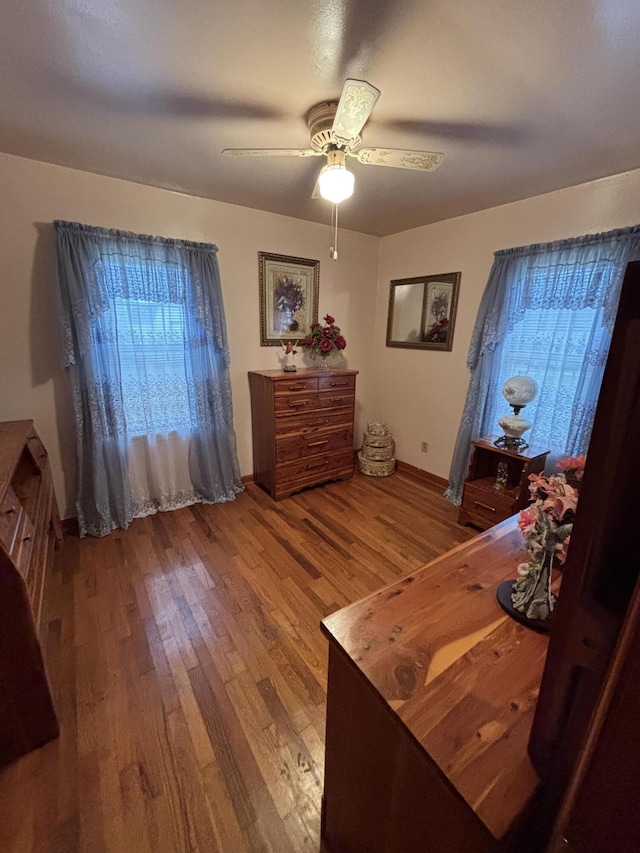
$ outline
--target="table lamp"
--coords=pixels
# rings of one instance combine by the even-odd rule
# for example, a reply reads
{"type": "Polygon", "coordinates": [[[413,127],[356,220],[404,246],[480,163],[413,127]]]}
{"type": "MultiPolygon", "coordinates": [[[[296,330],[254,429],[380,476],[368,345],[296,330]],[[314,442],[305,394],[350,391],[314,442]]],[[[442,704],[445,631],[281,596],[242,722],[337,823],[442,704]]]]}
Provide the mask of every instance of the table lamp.
{"type": "Polygon", "coordinates": [[[535,398],[539,389],[535,380],[526,376],[514,376],[505,381],[501,390],[503,396],[513,409],[514,414],[502,417],[498,421],[499,426],[503,429],[504,434],[497,439],[494,444],[505,449],[518,451],[526,449],[529,445],[521,436],[533,425],[524,418],[520,417],[520,411],[535,398]]]}

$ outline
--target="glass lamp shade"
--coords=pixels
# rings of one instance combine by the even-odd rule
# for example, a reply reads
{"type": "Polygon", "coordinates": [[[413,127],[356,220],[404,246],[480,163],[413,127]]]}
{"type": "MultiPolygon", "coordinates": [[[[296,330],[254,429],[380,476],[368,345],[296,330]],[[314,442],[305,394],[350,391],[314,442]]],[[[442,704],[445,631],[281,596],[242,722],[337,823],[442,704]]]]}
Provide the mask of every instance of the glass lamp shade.
{"type": "Polygon", "coordinates": [[[497,446],[513,450],[523,450],[529,446],[522,438],[523,433],[531,428],[531,423],[519,415],[521,410],[537,396],[538,388],[536,381],[528,376],[513,376],[504,382],[501,391],[503,396],[513,409],[514,414],[499,419],[498,423],[505,433],[493,443],[497,446]]]}
{"type": "Polygon", "coordinates": [[[537,394],[538,388],[536,381],[530,377],[526,376],[513,376],[504,382],[501,391],[503,396],[511,406],[521,408],[525,406],[533,400],[537,394]]]}
{"type": "Polygon", "coordinates": [[[336,164],[334,165],[327,165],[323,167],[319,175],[318,180],[320,195],[325,199],[337,204],[353,195],[354,185],[354,175],[342,164],[336,164]]]}

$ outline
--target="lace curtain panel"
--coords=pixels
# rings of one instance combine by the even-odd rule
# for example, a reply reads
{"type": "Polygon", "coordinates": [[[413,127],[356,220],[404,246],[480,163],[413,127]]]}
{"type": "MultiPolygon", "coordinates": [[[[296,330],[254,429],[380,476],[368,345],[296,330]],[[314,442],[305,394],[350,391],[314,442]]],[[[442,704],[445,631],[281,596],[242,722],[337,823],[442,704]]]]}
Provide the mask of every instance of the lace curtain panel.
{"type": "Polygon", "coordinates": [[[497,252],[476,321],[466,362],[471,374],[445,495],[453,503],[459,505],[470,459],[472,439],[498,432],[497,419],[511,411],[501,395],[501,386],[511,375],[528,374],[538,382],[539,394],[523,413],[534,426],[526,435],[527,442],[552,450],[547,463],[552,468],[560,457],[586,452],[614,324],[626,263],[640,258],[640,225],[610,232],[497,252]]]}
{"type": "Polygon", "coordinates": [[[125,527],[134,518],[199,502],[211,503],[233,499],[242,489],[233,426],[228,347],[215,246],[145,236],[56,221],[64,368],[70,369],[77,431],[77,511],[81,535],[105,535],[116,527],[125,527]]]}

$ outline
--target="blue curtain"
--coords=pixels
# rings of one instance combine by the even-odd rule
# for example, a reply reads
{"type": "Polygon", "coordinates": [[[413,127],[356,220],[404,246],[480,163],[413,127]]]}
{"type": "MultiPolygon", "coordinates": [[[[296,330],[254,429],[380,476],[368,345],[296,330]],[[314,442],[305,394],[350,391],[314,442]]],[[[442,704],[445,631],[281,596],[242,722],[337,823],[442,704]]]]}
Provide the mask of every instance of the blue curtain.
{"type": "Polygon", "coordinates": [[[532,376],[538,383],[539,395],[523,414],[534,426],[525,437],[529,442],[551,450],[550,465],[563,455],[574,455],[587,450],[626,264],[640,258],[640,225],[601,234],[495,252],[493,267],[481,301],[466,362],[471,376],[451,466],[446,498],[459,505],[470,459],[472,439],[498,432],[497,418],[512,412],[499,392],[505,380],[518,373],[532,376]]]}
{"type": "Polygon", "coordinates": [[[228,346],[216,246],[161,238],[56,221],[63,354],[62,362],[71,375],[77,432],[77,511],[81,535],[105,535],[116,527],[125,527],[135,517],[196,502],[212,503],[233,499],[242,489],[233,423],[228,346]]]}

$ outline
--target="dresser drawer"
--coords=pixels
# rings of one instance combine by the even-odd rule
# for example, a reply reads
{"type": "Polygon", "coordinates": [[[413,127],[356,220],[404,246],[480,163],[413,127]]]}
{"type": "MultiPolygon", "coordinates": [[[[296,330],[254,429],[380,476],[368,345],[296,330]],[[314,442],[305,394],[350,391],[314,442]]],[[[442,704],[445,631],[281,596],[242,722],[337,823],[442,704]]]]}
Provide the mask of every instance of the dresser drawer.
{"type": "Polygon", "coordinates": [[[355,376],[353,375],[342,376],[338,375],[320,376],[318,386],[319,390],[335,390],[341,393],[347,390],[353,391],[355,388],[355,376]]]}
{"type": "Polygon", "coordinates": [[[353,447],[353,430],[350,426],[339,430],[286,438],[282,438],[277,441],[276,454],[276,463],[283,463],[323,453],[327,453],[353,447]]]}
{"type": "Polygon", "coordinates": [[[354,394],[349,392],[343,394],[337,393],[324,392],[319,394],[319,407],[322,409],[334,409],[348,407],[352,407],[354,403],[354,394]]]}
{"type": "Polygon", "coordinates": [[[276,395],[274,399],[274,409],[276,414],[287,412],[303,412],[320,408],[320,395],[317,393],[304,393],[302,394],[286,394],[276,395]]]}
{"type": "Polygon", "coordinates": [[[316,411],[303,414],[281,415],[276,418],[275,428],[276,438],[284,435],[300,433],[304,434],[327,430],[344,425],[353,426],[353,411],[341,407],[338,411],[316,411]]]}
{"type": "Polygon", "coordinates": [[[298,378],[292,377],[285,379],[281,379],[274,382],[274,395],[308,392],[318,391],[318,377],[298,378]]]}
{"type": "Polygon", "coordinates": [[[34,526],[27,513],[23,511],[21,514],[10,556],[25,581],[28,579],[34,536],[34,526]]]}
{"type": "Polygon", "coordinates": [[[492,487],[474,485],[472,481],[465,484],[463,495],[462,509],[478,520],[491,526],[507,518],[514,513],[515,498],[511,495],[491,488],[492,487]]]}
{"type": "Polygon", "coordinates": [[[292,483],[301,480],[313,479],[318,481],[325,479],[333,473],[353,466],[353,450],[350,446],[348,449],[335,453],[322,454],[288,463],[276,465],[276,484],[280,485],[292,483]]]}
{"type": "Polygon", "coordinates": [[[10,552],[14,546],[16,536],[21,520],[23,509],[13,489],[9,486],[0,507],[0,538],[6,550],[10,552]]]}
{"type": "Polygon", "coordinates": [[[47,461],[47,453],[42,443],[36,434],[31,434],[27,440],[29,450],[33,458],[41,469],[45,468],[47,461]]]}

